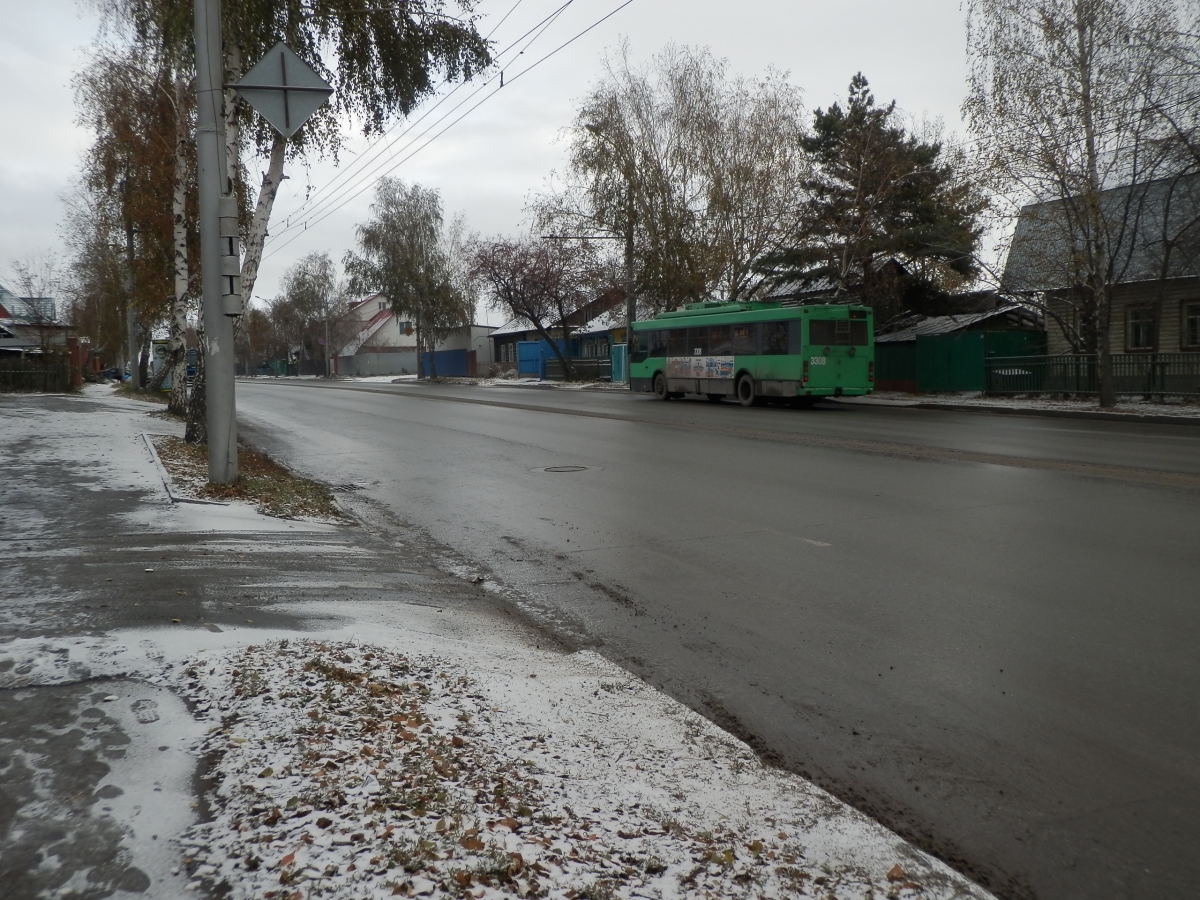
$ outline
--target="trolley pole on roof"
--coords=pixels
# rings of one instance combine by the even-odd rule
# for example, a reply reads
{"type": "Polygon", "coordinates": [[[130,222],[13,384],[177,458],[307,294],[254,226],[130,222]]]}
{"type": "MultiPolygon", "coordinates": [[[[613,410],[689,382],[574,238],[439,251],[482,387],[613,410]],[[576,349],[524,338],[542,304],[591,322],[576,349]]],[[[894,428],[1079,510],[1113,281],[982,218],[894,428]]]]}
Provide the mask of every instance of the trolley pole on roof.
{"type": "Polygon", "coordinates": [[[197,95],[197,154],[204,339],[204,353],[209,480],[217,484],[232,484],[238,477],[234,363],[234,319],[242,314],[237,205],[227,173],[225,147],[222,34],[220,0],[194,0],[197,95]]]}

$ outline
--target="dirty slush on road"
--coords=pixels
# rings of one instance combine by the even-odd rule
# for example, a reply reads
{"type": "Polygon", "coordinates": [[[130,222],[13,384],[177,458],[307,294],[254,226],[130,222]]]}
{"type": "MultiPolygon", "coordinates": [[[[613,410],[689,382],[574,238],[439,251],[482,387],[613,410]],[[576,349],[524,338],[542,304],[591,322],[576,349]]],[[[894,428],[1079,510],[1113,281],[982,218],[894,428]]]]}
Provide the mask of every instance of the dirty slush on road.
{"type": "Polygon", "coordinates": [[[367,503],[340,504],[364,525],[268,517],[239,499],[223,507],[170,502],[149,446],[169,447],[182,428],[103,388],[88,388],[83,398],[0,398],[0,442],[14,463],[0,510],[0,537],[13,563],[4,572],[0,651],[0,872],[12,897],[178,896],[182,892],[241,898],[440,896],[453,897],[988,897],[984,891],[804,780],[764,766],[743,743],[590,651],[568,652],[512,616],[485,575],[367,503]]]}

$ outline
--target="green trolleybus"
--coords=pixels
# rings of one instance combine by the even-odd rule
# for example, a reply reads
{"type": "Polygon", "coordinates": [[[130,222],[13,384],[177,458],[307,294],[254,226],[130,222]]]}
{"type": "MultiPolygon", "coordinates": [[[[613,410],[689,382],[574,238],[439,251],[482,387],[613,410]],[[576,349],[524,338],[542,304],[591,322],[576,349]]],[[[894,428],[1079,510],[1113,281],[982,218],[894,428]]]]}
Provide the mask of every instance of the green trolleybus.
{"type": "Polygon", "coordinates": [[[712,402],[734,397],[748,407],[770,398],[781,398],[803,407],[822,397],[865,395],[874,388],[874,349],[872,311],[867,307],[836,305],[783,306],[778,302],[749,302],[745,303],[698,303],[633,324],[630,360],[630,383],[632,391],[651,392],[664,401],[689,394],[706,395],[712,402]]]}

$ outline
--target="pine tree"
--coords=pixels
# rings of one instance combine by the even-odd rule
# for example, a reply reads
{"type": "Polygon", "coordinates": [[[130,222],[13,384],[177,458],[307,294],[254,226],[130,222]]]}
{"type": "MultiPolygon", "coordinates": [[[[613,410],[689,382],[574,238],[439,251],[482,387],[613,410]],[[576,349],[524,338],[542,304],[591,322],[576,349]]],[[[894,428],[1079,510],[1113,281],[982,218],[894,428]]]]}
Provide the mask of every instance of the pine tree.
{"type": "Polygon", "coordinates": [[[814,175],[800,184],[807,197],[803,203],[804,237],[795,245],[767,259],[767,270],[778,278],[799,279],[806,287],[827,283],[835,296],[864,301],[877,308],[879,322],[907,310],[929,311],[946,301],[946,291],[975,275],[975,252],[981,233],[978,218],[984,206],[980,193],[962,176],[962,155],[947,151],[942,141],[914,135],[899,122],[895,102],[879,107],[861,72],[852,78],[845,107],[838,103],[814,113],[812,132],[800,140],[814,165],[814,175]]]}

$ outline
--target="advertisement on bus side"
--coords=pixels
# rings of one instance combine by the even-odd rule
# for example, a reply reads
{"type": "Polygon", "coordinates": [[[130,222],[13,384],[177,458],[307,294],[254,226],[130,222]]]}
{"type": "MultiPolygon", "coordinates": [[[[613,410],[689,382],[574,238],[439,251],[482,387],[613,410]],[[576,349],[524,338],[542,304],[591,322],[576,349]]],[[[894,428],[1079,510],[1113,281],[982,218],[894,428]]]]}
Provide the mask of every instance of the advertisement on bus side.
{"type": "Polygon", "coordinates": [[[675,378],[719,379],[732,379],[734,374],[734,356],[693,356],[691,357],[671,357],[667,358],[668,377],[675,378]]]}

